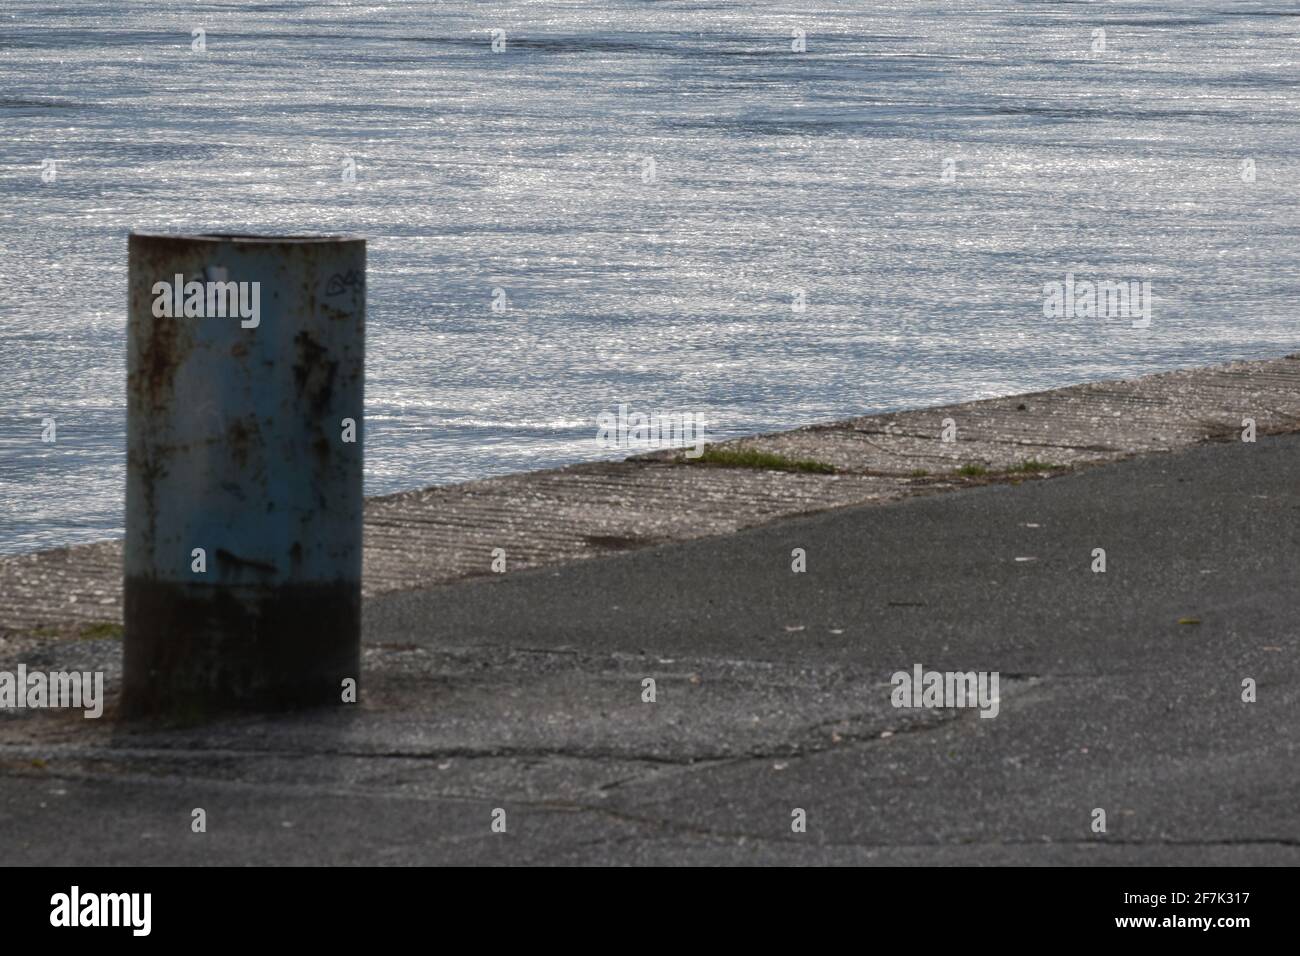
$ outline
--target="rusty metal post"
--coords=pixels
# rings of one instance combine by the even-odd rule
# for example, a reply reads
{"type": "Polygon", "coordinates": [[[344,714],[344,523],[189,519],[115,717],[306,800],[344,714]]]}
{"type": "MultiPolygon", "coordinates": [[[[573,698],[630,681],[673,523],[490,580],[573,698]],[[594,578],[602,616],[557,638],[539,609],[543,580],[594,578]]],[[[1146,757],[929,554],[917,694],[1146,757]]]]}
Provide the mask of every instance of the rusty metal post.
{"type": "Polygon", "coordinates": [[[344,679],[359,677],[362,528],[362,430],[366,242],[357,238],[131,234],[129,241],[128,439],[123,713],[194,718],[226,709],[276,709],[341,702],[344,679]]]}

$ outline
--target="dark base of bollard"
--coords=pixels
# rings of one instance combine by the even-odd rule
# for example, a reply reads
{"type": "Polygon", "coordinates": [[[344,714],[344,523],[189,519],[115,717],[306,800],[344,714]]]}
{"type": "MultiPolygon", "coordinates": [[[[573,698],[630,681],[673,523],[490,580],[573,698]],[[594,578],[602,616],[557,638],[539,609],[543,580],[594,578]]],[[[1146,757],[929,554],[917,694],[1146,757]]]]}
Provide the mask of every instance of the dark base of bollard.
{"type": "Polygon", "coordinates": [[[329,705],[344,706],[344,680],[360,678],[360,590],[357,584],[306,584],[263,587],[165,583],[128,577],[125,583],[125,652],[122,712],[126,718],[157,717],[189,721],[231,711],[270,711],[329,705]]]}

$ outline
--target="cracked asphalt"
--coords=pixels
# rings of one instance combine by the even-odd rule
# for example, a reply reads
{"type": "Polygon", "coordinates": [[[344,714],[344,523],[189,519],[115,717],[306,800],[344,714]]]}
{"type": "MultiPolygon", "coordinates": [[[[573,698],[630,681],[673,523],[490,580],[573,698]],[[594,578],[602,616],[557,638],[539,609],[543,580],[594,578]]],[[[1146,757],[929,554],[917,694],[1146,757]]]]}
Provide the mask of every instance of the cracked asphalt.
{"type": "MultiPolygon", "coordinates": [[[[198,728],[153,729],[48,712],[6,712],[0,722],[0,840],[7,864],[562,864],[1300,864],[1297,654],[1300,595],[1300,435],[1198,446],[1040,479],[785,519],[739,533],[372,598],[366,605],[362,703],[274,718],[237,718],[198,728]],[[920,662],[926,669],[999,672],[1000,712],[991,720],[970,709],[894,709],[889,677],[920,662]],[[192,809],[206,810],[207,832],[191,832],[192,809]],[[807,572],[791,572],[793,548],[806,550],[807,572]],[[806,810],[807,832],[791,832],[794,809],[806,810]],[[1095,548],[1105,549],[1106,572],[1092,571],[1095,548]],[[1106,811],[1106,832],[1092,831],[1095,809],[1106,811]],[[491,831],[496,808],[505,811],[505,833],[491,831]],[[1245,679],[1255,682],[1257,701],[1242,701],[1245,679]],[[642,700],[647,677],[655,681],[655,702],[642,700]]],[[[0,649],[1,665],[103,667],[119,686],[120,641],[14,641],[0,649]]]]}

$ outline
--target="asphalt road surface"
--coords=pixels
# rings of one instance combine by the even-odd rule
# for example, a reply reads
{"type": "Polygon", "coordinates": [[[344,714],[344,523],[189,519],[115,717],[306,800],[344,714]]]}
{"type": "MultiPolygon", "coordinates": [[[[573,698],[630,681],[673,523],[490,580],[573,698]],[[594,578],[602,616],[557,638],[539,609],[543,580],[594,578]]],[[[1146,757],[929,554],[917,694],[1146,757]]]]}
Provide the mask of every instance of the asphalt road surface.
{"type": "MultiPolygon", "coordinates": [[[[148,732],[100,722],[34,718],[5,737],[0,816],[9,863],[633,863],[1300,864],[1297,654],[1300,612],[1300,435],[1200,447],[1013,485],[1002,484],[881,506],[834,510],[723,537],[377,598],[366,605],[362,704],[271,719],[246,718],[204,728],[148,732]],[[926,670],[998,674],[997,716],[983,719],[977,707],[895,708],[891,675],[926,670]],[[207,832],[192,832],[192,809],[205,809],[207,832]],[[804,549],[806,572],[792,571],[793,549],[804,549]]],[[[61,664],[97,651],[93,642],[59,651],[61,664]]]]}

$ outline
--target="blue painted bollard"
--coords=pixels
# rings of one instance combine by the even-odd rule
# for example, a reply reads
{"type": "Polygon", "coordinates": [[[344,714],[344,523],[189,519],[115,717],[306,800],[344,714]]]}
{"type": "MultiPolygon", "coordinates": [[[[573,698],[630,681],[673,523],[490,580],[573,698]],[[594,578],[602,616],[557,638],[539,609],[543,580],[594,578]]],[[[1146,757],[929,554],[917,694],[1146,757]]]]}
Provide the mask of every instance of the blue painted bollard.
{"type": "Polygon", "coordinates": [[[263,710],[340,702],[344,680],[358,678],[363,505],[362,434],[366,243],[358,238],[131,234],[129,241],[128,439],[123,712],[129,716],[199,717],[220,710],[263,710]]]}

